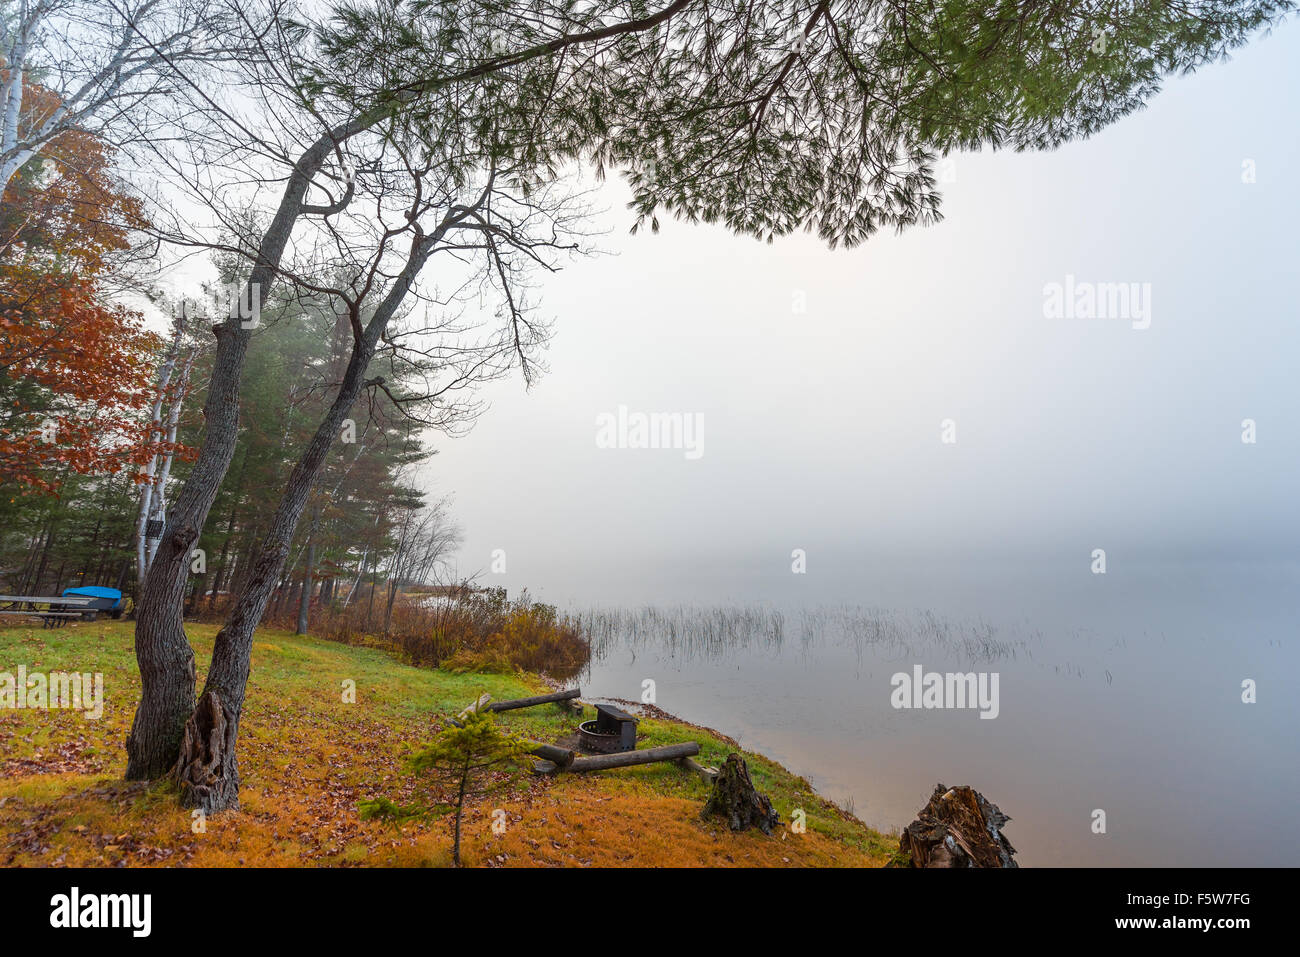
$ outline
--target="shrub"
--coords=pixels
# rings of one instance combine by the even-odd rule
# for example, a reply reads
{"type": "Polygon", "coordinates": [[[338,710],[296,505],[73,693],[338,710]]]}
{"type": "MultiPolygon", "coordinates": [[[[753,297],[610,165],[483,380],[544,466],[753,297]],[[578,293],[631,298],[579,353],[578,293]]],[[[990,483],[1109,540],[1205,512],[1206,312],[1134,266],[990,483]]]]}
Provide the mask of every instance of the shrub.
{"type": "MultiPolygon", "coordinates": [[[[545,673],[560,681],[578,675],[590,660],[590,646],[576,620],[560,615],[554,606],[532,601],[526,591],[511,602],[504,587],[475,591],[464,585],[444,595],[417,593],[401,596],[393,610],[388,633],[382,635],[382,614],[376,609],[372,615],[368,603],[357,601],[346,608],[313,607],[310,630],[313,635],[350,644],[366,644],[395,649],[413,664],[461,673],[511,673],[520,670],[545,673]]],[[[296,608],[292,615],[282,614],[274,623],[291,629],[295,626],[296,608]]]]}

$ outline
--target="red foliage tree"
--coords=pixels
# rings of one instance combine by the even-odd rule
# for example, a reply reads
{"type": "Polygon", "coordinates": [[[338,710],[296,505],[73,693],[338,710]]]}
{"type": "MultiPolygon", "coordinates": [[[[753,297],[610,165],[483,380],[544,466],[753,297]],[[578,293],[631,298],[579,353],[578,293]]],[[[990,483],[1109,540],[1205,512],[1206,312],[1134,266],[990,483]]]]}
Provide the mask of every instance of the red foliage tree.
{"type": "MultiPolygon", "coordinates": [[[[0,482],[8,495],[55,491],[68,471],[84,474],[111,474],[146,460],[152,452],[146,410],[152,401],[152,368],[161,340],[143,328],[141,315],[108,300],[105,289],[113,277],[114,257],[129,248],[129,229],[141,223],[141,205],[120,188],[111,175],[111,149],[87,134],[66,133],[12,179],[0,205],[0,482]]],[[[58,98],[33,83],[25,92],[24,109],[47,111],[58,98]]]]}

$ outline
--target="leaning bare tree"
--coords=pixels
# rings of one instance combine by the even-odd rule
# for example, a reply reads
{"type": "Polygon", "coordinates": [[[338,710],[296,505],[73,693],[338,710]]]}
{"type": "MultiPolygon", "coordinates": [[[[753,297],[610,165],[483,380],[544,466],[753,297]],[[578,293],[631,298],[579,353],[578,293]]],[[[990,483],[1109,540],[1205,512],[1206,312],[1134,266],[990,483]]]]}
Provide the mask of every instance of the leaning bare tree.
{"type": "MultiPolygon", "coordinates": [[[[569,225],[579,214],[565,192],[534,181],[533,170],[504,139],[519,132],[512,111],[478,107],[481,124],[468,136],[451,121],[441,137],[394,123],[355,136],[334,157],[339,194],[316,204],[295,245],[282,255],[275,272],[277,295],[328,302],[350,329],[351,349],[330,387],[332,402],[285,484],[283,496],[216,641],[205,687],[188,721],[176,770],[186,802],[214,811],[237,804],[239,779],[235,745],[242,711],[253,634],[281,577],[294,533],[330,449],[365,391],[372,390],[428,427],[452,429],[475,411],[459,394],[514,367],[531,376],[546,328],[534,319],[528,301],[528,274],[554,266],[555,257],[576,248],[569,225]],[[466,302],[489,298],[496,306],[476,321],[464,318],[466,302]],[[420,283],[423,270],[434,260],[447,261],[439,273],[443,287],[420,283]],[[393,368],[401,390],[382,373],[393,368]]],[[[204,193],[210,211],[225,213],[224,240],[202,239],[173,222],[164,238],[207,246],[257,263],[261,246],[240,231],[249,219],[204,193]]],[[[239,327],[256,327],[267,295],[246,301],[239,327]]],[[[154,575],[152,568],[143,590],[137,643],[144,632],[154,575]]],[[[285,47],[263,49],[268,70],[286,62],[285,47]]],[[[276,147],[264,132],[257,145],[268,155],[276,147]]],[[[137,714],[132,747],[145,727],[137,714]]],[[[524,129],[523,137],[533,142],[537,134],[524,129]]]]}
{"type": "MultiPolygon", "coordinates": [[[[279,172],[243,182],[258,208],[267,190],[279,196],[237,246],[251,263],[242,299],[260,305],[287,278],[286,258],[356,204],[362,180],[373,194],[423,168],[456,188],[409,244],[404,260],[384,275],[376,312],[396,313],[434,250],[477,219],[479,249],[498,276],[509,313],[517,316],[500,253],[502,239],[480,201],[465,192],[475,173],[509,171],[509,189],[523,199],[574,161],[627,170],[640,220],[655,228],[659,210],[769,239],[808,227],[832,244],[861,242],[878,230],[933,222],[940,206],[930,166],[938,152],[982,145],[1041,148],[1089,134],[1142,105],[1167,74],[1212,61],[1282,15],[1291,4],[1269,0],[1194,0],[1142,3],[955,0],[926,6],[876,0],[668,0],[653,9],[640,0],[501,4],[488,0],[377,0],[339,8],[329,20],[307,26],[277,7],[246,23],[258,46],[241,63],[263,64],[248,94],[300,117],[297,140],[269,140],[196,88],[201,107],[242,133],[260,168],[278,165],[279,172]],[[412,161],[396,175],[368,166],[377,151],[409,150],[412,161]],[[268,46],[282,46],[284,55],[261,56],[268,46]]],[[[293,474],[258,570],[222,631],[199,711],[194,711],[193,657],[180,622],[188,559],[233,454],[238,425],[238,387],[253,332],[242,315],[218,325],[216,353],[205,409],[207,430],[195,465],[177,499],[143,590],[135,644],[144,687],[128,746],[128,777],[158,777],[180,764],[190,782],[189,798],[212,809],[231,805],[237,792],[233,745],[247,672],[247,648],[312,478],[363,378],[387,325],[356,322],[353,361],[331,410],[293,474]]]]}
{"type": "MultiPolygon", "coordinates": [[[[353,335],[351,354],[328,411],[292,471],[266,537],[218,635],[200,703],[189,720],[176,771],[186,804],[214,811],[237,805],[239,780],[236,743],[249,670],[253,634],[279,581],[297,524],[329,451],[365,388],[381,389],[395,402],[436,410],[424,423],[436,426],[456,417],[458,406],[444,406],[445,397],[499,374],[514,363],[527,364],[537,343],[536,327],[518,306],[513,260],[516,253],[536,262],[544,249],[568,246],[555,240],[558,215],[542,215],[536,194],[526,202],[498,191],[499,170],[487,169],[482,182],[462,187],[470,197],[459,203],[459,190],[440,173],[429,179],[429,163],[412,164],[407,150],[399,148],[405,182],[395,189],[391,169],[378,158],[370,165],[391,175],[374,177],[384,188],[374,188],[368,175],[357,175],[353,190],[379,201],[406,193],[410,197],[397,222],[384,223],[373,255],[349,284],[324,288],[298,275],[286,277],[290,283],[333,298],[346,308],[353,335]],[[427,263],[445,253],[456,253],[458,262],[477,254],[485,275],[498,278],[504,323],[476,344],[435,342],[430,350],[437,356],[427,371],[440,379],[433,392],[415,395],[392,392],[383,376],[367,376],[376,351],[405,300],[422,298],[416,283],[427,263]],[[394,247],[393,275],[381,281],[382,272],[394,247]],[[553,229],[544,236],[529,229],[538,219],[553,229]],[[376,305],[363,322],[363,308],[372,295],[376,305]]],[[[343,230],[331,226],[330,232],[341,238],[343,230]]]]}

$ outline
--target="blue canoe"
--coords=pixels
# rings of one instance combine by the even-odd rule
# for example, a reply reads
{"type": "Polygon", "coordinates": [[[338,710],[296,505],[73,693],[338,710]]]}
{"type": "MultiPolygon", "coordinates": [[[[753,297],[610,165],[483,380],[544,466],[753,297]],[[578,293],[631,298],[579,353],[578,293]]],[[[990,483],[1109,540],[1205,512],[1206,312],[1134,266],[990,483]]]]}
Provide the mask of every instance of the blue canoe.
{"type": "Polygon", "coordinates": [[[82,586],[64,589],[61,596],[75,596],[90,597],[96,599],[87,606],[83,606],[91,609],[113,613],[113,617],[119,617],[123,609],[123,595],[120,590],[101,586],[82,586]]]}

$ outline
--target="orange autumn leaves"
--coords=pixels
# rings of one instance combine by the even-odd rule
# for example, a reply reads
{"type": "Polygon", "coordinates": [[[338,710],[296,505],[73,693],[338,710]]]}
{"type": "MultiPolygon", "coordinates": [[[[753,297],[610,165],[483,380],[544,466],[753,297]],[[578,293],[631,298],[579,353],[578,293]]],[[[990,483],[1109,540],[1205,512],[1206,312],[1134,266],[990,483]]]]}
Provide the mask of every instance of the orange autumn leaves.
{"type": "MultiPolygon", "coordinates": [[[[129,228],[141,223],[141,206],[112,180],[109,149],[86,134],[66,134],[12,179],[0,204],[0,482],[6,494],[55,491],[67,473],[112,474],[147,460],[150,454],[148,412],[153,396],[152,368],[160,344],[157,337],[143,328],[140,315],[108,300],[107,291],[114,278],[114,257],[129,248],[129,228]]],[[[25,90],[24,108],[37,114],[52,109],[58,99],[34,83],[25,90]]]]}

